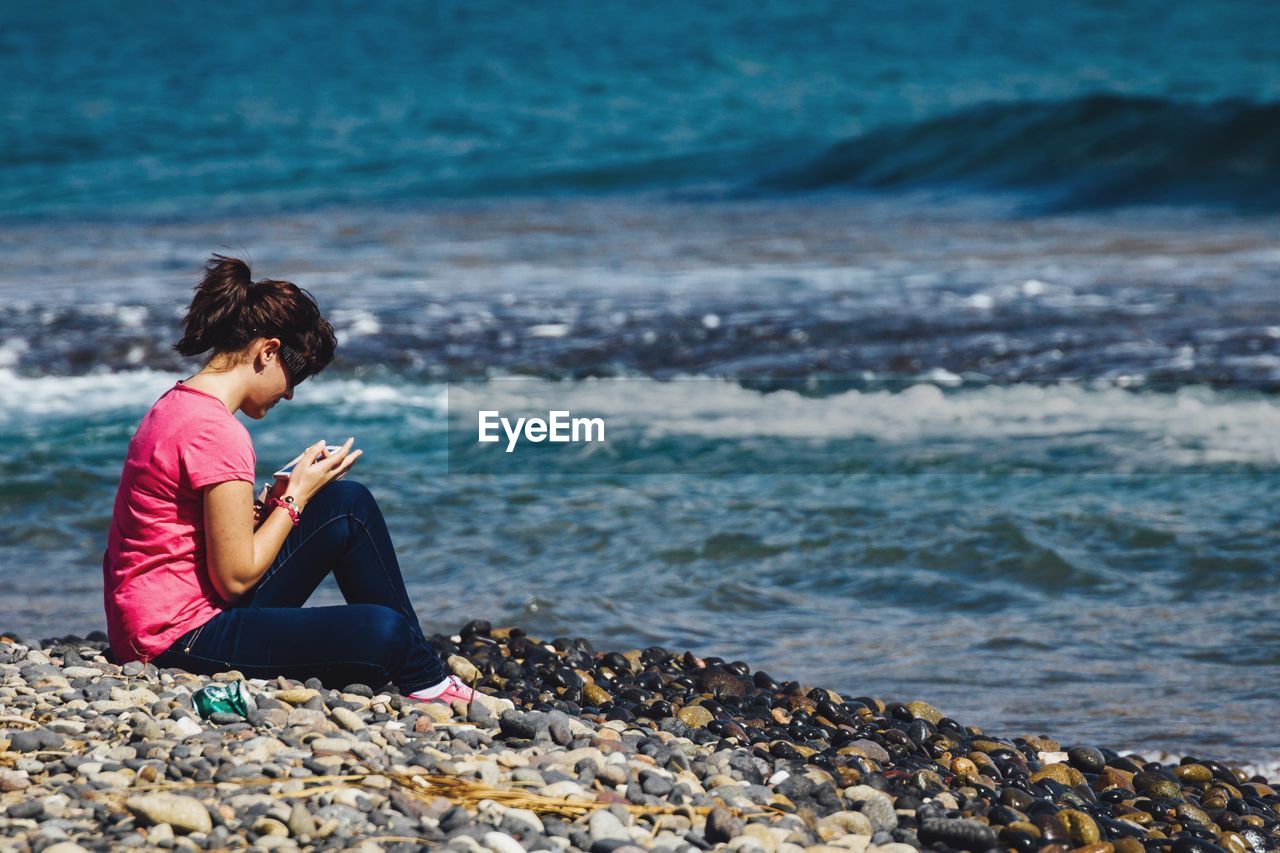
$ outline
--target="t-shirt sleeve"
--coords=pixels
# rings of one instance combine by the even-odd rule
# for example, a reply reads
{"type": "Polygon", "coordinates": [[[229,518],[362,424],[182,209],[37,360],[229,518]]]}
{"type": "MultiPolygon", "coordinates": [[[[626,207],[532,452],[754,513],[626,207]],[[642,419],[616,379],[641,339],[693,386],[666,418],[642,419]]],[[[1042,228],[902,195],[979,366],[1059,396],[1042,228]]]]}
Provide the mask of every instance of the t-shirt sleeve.
{"type": "Polygon", "coordinates": [[[182,459],[191,488],[198,489],[222,482],[237,480],[253,483],[256,459],[251,440],[247,431],[237,420],[220,420],[200,425],[182,450],[182,459]]]}

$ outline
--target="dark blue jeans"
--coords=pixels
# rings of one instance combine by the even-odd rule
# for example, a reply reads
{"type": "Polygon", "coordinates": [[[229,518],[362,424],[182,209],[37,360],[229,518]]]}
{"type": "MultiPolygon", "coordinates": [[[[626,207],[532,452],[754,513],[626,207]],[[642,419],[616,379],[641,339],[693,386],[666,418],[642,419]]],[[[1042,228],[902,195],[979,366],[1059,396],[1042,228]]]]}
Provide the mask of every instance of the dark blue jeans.
{"type": "Polygon", "coordinates": [[[185,635],[154,660],[155,666],[179,668],[202,676],[235,668],[249,678],[287,677],[304,681],[315,676],[329,688],[361,683],[377,688],[390,680],[404,695],[441,682],[447,674],[438,655],[426,640],[410,602],[383,516],[368,488],[356,482],[343,480],[330,483],[312,499],[266,574],[253,589],[209,621],[185,635]],[[302,606],[326,576],[332,573],[348,605],[306,608],[302,606]]]}

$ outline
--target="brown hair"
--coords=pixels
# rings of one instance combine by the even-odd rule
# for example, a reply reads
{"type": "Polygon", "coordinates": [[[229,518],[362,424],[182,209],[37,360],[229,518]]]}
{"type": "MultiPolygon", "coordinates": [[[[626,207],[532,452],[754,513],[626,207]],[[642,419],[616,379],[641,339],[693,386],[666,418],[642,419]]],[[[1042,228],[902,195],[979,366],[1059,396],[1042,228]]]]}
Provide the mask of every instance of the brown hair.
{"type": "Polygon", "coordinates": [[[311,375],[325,368],[333,358],[337,342],[332,327],[321,315],[314,299],[307,291],[290,282],[266,279],[253,282],[248,264],[242,259],[213,254],[205,266],[205,272],[183,321],[185,334],[173,347],[183,355],[194,356],[212,349],[214,355],[239,351],[258,337],[275,337],[299,352],[311,375]]]}

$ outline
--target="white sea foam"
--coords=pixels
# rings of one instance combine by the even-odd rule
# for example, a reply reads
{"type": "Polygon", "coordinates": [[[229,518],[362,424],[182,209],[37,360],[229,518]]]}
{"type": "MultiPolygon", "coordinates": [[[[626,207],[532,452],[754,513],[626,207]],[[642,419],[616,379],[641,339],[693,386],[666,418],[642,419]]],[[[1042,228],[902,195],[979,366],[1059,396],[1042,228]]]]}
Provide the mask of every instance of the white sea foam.
{"type": "MultiPolygon", "coordinates": [[[[188,374],[148,370],[90,374],[79,376],[22,376],[9,369],[0,367],[0,424],[35,423],[45,420],[82,417],[121,411],[135,412],[138,417],[173,384],[188,374]]],[[[439,415],[447,410],[447,391],[443,384],[398,384],[317,378],[304,385],[292,405],[308,409],[315,407],[345,411],[375,411],[386,414],[417,412],[439,415]]]]}
{"type": "Polygon", "coordinates": [[[577,415],[603,415],[611,428],[638,429],[651,438],[674,435],[730,439],[765,437],[813,440],[868,438],[887,443],[954,441],[978,442],[1088,440],[1128,453],[1144,453],[1173,464],[1280,463],[1280,400],[1191,387],[1169,394],[1073,384],[997,386],[943,392],[936,384],[918,384],[901,391],[850,391],[829,397],[807,397],[790,390],[764,394],[723,380],[691,379],[665,382],[646,380],[592,380],[571,384],[524,380],[503,380],[452,387],[450,400],[459,413],[482,407],[514,412],[567,408],[577,415]]]}
{"type": "Polygon", "coordinates": [[[118,410],[145,409],[182,375],[144,369],[135,371],[69,376],[23,377],[6,368],[0,370],[0,399],[5,403],[0,409],[0,424],[22,421],[29,422],[55,418],[89,416],[118,410]]]}
{"type": "MultiPolygon", "coordinates": [[[[580,416],[604,416],[612,435],[619,429],[651,440],[680,435],[714,439],[776,438],[815,441],[869,439],[888,444],[964,442],[991,448],[1003,443],[1092,443],[1115,452],[1157,459],[1169,464],[1280,464],[1280,399],[1193,387],[1165,394],[1077,384],[994,386],[942,390],[956,379],[942,373],[904,390],[852,391],[825,397],[808,397],[791,390],[763,393],[726,381],[694,378],[661,382],[647,379],[599,380],[563,383],[518,378],[469,383],[364,382],[355,379],[319,377],[305,384],[288,407],[299,414],[317,410],[383,418],[412,417],[416,423],[485,408],[516,414],[564,409],[580,416]]],[[[141,413],[182,375],[148,370],[66,377],[25,377],[0,366],[0,424],[26,423],[126,410],[141,413]]]]}

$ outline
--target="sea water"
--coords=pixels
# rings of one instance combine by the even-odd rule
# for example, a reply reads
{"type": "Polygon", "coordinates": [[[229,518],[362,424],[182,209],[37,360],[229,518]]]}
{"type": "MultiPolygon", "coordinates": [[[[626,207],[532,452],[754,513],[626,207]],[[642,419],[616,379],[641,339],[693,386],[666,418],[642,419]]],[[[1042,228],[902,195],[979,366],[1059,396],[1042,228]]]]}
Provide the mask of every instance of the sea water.
{"type": "Polygon", "coordinates": [[[396,4],[263,9],[234,1],[206,10],[144,5],[8,10],[0,96],[0,431],[8,448],[0,493],[0,628],[36,638],[103,628],[100,558],[125,445],[149,404],[197,367],[170,349],[203,259],[212,251],[249,254],[257,275],[291,279],[313,292],[340,335],[339,359],[251,429],[263,480],[310,442],[355,437],[365,453],[354,472],[383,503],[412,596],[428,629],[455,630],[467,617],[523,626],[536,636],[587,636],[599,649],[659,645],[723,657],[857,695],[927,699],[955,718],[1003,734],[1046,733],[1074,742],[1262,761],[1276,758],[1276,476],[1280,469],[1279,71],[1273,53],[1278,24],[1267,4],[893,4],[396,4]],[[525,414],[558,408],[605,418],[604,446],[569,445],[514,461],[467,446],[479,403],[525,414]]]}

